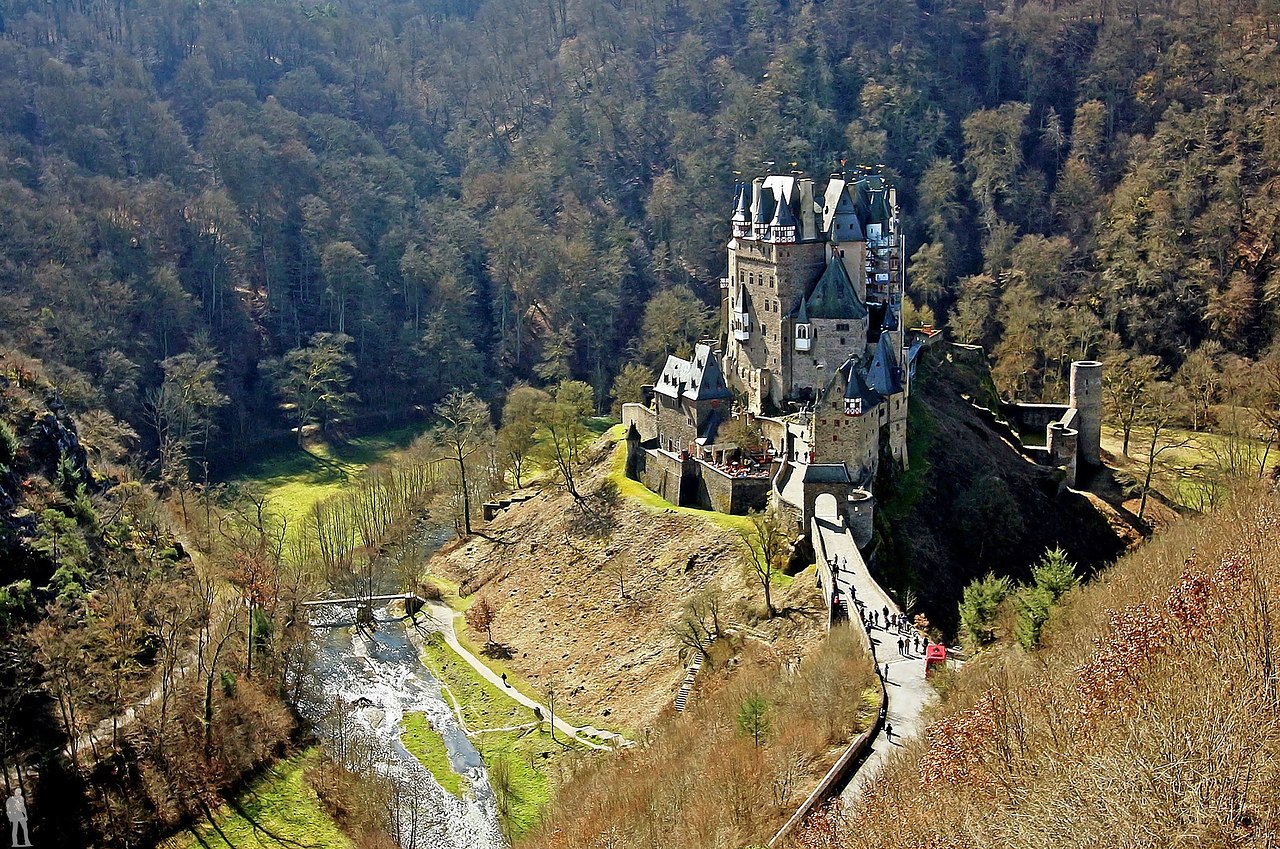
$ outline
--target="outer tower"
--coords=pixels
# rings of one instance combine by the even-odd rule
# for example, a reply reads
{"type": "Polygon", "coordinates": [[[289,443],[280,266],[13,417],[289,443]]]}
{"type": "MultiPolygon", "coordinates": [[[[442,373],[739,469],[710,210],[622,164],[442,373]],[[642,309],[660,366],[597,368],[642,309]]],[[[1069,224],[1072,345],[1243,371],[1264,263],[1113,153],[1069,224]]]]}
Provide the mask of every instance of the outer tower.
{"type": "Polygon", "coordinates": [[[1103,364],[1097,361],[1076,361],[1071,364],[1069,406],[1078,410],[1078,458],[1093,466],[1100,465],[1100,437],[1102,417],[1103,386],[1102,382],[1103,364]]]}

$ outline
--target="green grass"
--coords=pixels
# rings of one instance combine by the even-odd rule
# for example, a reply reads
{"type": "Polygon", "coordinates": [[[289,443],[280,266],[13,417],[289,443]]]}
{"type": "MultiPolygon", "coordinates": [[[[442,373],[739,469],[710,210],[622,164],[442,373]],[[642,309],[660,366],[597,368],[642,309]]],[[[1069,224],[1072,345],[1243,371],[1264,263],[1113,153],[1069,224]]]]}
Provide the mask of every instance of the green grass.
{"type": "Polygon", "coordinates": [[[194,832],[176,836],[163,844],[164,849],[241,849],[252,846],[256,849],[294,849],[299,845],[320,849],[353,849],[353,843],[339,830],[303,777],[304,770],[318,755],[318,750],[312,749],[276,764],[255,780],[233,805],[223,805],[215,814],[213,826],[206,822],[194,826],[194,832]]]}
{"type": "Polygon", "coordinates": [[[404,715],[401,740],[408,751],[412,754],[428,769],[439,784],[447,791],[460,799],[466,790],[466,779],[453,770],[444,739],[433,727],[425,714],[416,712],[404,715]]]}
{"type": "Polygon", "coordinates": [[[433,634],[423,644],[423,662],[437,679],[447,686],[460,706],[463,722],[472,735],[471,740],[490,767],[499,759],[506,759],[510,768],[510,815],[505,825],[511,839],[517,839],[537,823],[550,800],[551,788],[550,775],[557,762],[566,757],[574,757],[580,748],[560,734],[554,741],[544,728],[507,731],[484,731],[535,722],[536,718],[530,709],[516,702],[480,676],[464,661],[448,648],[439,634],[433,634]]]}
{"type": "Polygon", "coordinates": [[[322,443],[309,445],[305,448],[296,446],[245,468],[230,480],[231,485],[254,484],[267,498],[271,511],[287,520],[290,528],[298,528],[314,503],[339,492],[369,466],[406,447],[422,432],[422,428],[414,426],[356,438],[340,443],[322,443]]]}

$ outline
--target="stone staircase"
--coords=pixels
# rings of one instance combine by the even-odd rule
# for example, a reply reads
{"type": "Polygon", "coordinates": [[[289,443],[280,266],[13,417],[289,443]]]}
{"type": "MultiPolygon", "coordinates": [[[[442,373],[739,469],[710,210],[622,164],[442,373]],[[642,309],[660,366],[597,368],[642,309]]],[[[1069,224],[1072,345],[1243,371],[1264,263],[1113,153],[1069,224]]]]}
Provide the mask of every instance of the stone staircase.
{"type": "Polygon", "coordinates": [[[697,672],[705,660],[705,649],[709,646],[715,637],[709,637],[703,640],[703,648],[696,652],[687,670],[686,675],[678,691],[675,701],[675,708],[677,712],[683,712],[687,705],[690,692],[697,672]]]}

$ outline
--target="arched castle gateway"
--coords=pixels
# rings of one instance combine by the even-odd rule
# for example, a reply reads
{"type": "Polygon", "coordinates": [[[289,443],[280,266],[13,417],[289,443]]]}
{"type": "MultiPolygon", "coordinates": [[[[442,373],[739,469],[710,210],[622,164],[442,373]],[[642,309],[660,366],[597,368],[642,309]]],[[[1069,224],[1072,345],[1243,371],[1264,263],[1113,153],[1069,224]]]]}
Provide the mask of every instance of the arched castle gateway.
{"type": "Polygon", "coordinates": [[[884,447],[896,462],[907,464],[906,432],[912,357],[919,347],[900,326],[905,279],[902,239],[894,189],[878,176],[853,179],[834,174],[821,189],[809,177],[768,175],[735,186],[726,278],[722,279],[721,337],[698,345],[691,360],[671,357],[644,404],[624,405],[631,445],[627,472],[674,502],[736,513],[773,504],[807,529],[819,497],[845,519],[853,496],[863,523],[870,510],[869,494],[884,447]],[[739,457],[737,446],[724,441],[727,423],[741,415],[762,430],[766,447],[754,457],[739,457]]]}

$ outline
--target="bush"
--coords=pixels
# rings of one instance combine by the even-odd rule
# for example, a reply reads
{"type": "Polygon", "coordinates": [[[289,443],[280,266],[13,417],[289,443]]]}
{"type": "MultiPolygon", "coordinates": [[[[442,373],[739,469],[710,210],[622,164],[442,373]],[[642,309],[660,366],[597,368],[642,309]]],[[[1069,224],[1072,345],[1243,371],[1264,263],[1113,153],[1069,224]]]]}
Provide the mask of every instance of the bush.
{"type": "Polygon", "coordinates": [[[971,583],[965,588],[959,610],[963,636],[970,648],[978,648],[989,644],[995,640],[995,631],[994,627],[999,607],[1011,590],[1010,579],[989,573],[984,577],[971,583]]]}
{"type": "Polygon", "coordinates": [[[1047,550],[1040,560],[1032,569],[1032,575],[1035,586],[1048,592],[1055,602],[1068,591],[1078,585],[1079,581],[1075,564],[1067,559],[1066,552],[1060,548],[1047,550]]]}
{"type": "Polygon", "coordinates": [[[17,456],[19,445],[18,440],[11,426],[6,421],[0,421],[0,466],[12,466],[17,456]]]}
{"type": "Polygon", "coordinates": [[[1040,586],[1027,586],[1019,589],[1015,597],[1016,613],[1017,617],[1014,627],[1014,634],[1020,645],[1028,651],[1034,650],[1039,644],[1040,634],[1054,603],[1054,596],[1050,591],[1040,586]]]}

